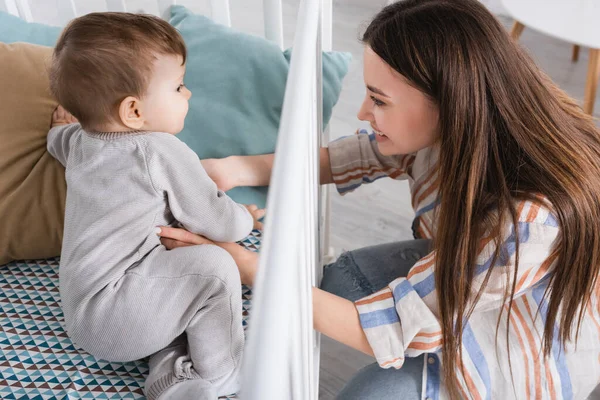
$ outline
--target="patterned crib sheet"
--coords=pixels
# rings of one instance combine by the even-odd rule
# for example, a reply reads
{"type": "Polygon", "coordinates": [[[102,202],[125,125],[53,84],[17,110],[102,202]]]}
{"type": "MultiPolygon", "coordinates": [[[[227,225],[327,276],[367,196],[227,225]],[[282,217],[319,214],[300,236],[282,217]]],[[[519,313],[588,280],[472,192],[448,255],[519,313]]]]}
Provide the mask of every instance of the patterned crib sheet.
{"type": "MultiPolygon", "coordinates": [[[[74,346],[64,330],[64,320],[60,304],[58,285],[58,258],[52,259],[19,261],[0,266],[0,400],[21,399],[144,399],[143,386],[148,370],[147,360],[124,363],[112,363],[97,359],[74,346]]],[[[249,288],[244,286],[242,291],[243,303],[243,323],[246,330],[252,294],[249,288]]],[[[262,234],[255,230],[241,244],[252,251],[258,251],[262,234]]],[[[236,399],[235,395],[223,399],[236,399]]]]}

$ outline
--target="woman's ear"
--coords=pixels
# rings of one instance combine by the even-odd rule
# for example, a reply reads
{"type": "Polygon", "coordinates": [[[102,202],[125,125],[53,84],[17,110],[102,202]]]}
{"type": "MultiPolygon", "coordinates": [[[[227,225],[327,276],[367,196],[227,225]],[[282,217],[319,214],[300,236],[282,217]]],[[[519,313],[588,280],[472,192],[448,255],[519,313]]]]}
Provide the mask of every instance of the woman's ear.
{"type": "Polygon", "coordinates": [[[142,107],[141,101],[137,98],[132,96],[128,96],[120,103],[119,110],[119,116],[121,123],[131,129],[138,130],[142,129],[145,123],[145,119],[143,115],[141,105],[142,107]]]}

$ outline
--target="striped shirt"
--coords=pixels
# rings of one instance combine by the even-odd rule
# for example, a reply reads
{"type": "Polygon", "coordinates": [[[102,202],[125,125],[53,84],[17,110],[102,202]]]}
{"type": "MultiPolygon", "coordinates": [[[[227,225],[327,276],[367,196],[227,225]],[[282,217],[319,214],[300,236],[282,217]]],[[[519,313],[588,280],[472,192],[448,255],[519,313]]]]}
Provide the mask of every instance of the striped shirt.
{"type": "MultiPolygon", "coordinates": [[[[463,330],[462,343],[464,374],[458,363],[455,368],[462,397],[476,399],[585,399],[600,382],[600,284],[596,285],[591,302],[586,311],[577,345],[569,343],[564,351],[556,337],[550,357],[542,357],[541,346],[548,305],[544,295],[552,270],[556,267],[556,256],[553,252],[559,226],[549,204],[541,198],[539,202],[521,201],[517,202],[519,242],[519,266],[512,312],[507,318],[507,305],[504,301],[504,285],[508,276],[512,283],[516,234],[511,222],[501,243],[509,257],[501,257],[491,266],[495,246],[494,241],[482,239],[473,291],[477,293],[489,268],[493,268],[490,279],[463,330]],[[507,351],[507,334],[512,368],[512,380],[507,351]],[[500,328],[496,330],[498,318],[501,313],[500,328]],[[510,331],[505,330],[510,317],[510,331]]],[[[438,300],[434,282],[437,255],[434,251],[414,264],[407,277],[400,277],[378,292],[356,302],[361,324],[379,365],[384,368],[401,368],[406,357],[425,356],[422,399],[447,399],[448,395],[442,382],[441,357],[442,333],[439,318],[438,300]]],[[[383,156],[378,151],[374,135],[361,130],[357,135],[346,137],[329,144],[330,163],[335,183],[340,194],[350,193],[364,183],[369,183],[383,177],[409,180],[413,206],[418,220],[417,236],[431,239],[435,238],[437,198],[439,183],[436,148],[428,148],[411,155],[383,156]]]]}

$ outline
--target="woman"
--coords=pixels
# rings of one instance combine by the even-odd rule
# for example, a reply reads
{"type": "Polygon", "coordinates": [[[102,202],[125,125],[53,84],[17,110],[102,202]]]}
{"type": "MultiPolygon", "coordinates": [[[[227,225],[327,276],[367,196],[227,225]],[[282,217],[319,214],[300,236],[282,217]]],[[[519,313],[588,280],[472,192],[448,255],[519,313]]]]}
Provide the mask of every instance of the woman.
{"type": "MultiPolygon", "coordinates": [[[[342,399],[504,398],[586,398],[600,380],[600,285],[597,279],[600,265],[600,136],[591,119],[541,72],[488,11],[475,0],[405,0],[384,8],[365,31],[364,77],[368,92],[357,117],[370,123],[375,133],[356,135],[334,142],[321,151],[321,182],[335,184],[342,195],[383,176],[409,180],[417,217],[414,228],[417,240],[368,248],[343,254],[337,262],[326,267],[322,287],[313,291],[315,329],[339,341],[376,357],[378,365],[361,371],[338,396],[342,399]]],[[[273,155],[204,161],[205,168],[221,188],[268,184],[273,155]]],[[[243,280],[252,284],[257,257],[233,244],[222,244],[237,260],[243,280]]],[[[162,233],[168,247],[205,241],[186,232],[165,228],[162,233]]]]}

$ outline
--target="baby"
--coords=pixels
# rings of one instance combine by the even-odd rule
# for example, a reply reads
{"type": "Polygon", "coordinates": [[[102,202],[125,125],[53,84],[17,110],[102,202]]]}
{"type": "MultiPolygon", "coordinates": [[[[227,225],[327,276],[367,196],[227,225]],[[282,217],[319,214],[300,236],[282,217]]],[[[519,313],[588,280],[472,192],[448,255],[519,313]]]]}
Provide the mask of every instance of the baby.
{"type": "Polygon", "coordinates": [[[180,224],[188,230],[220,242],[237,242],[249,234],[263,212],[237,204],[219,190],[204,170],[196,154],[175,136],[183,127],[191,93],[184,85],[186,50],[182,37],[172,26],[157,17],[122,13],[93,13],[73,20],[64,30],[55,48],[50,74],[50,88],[61,105],[55,112],[48,136],[48,151],[66,167],[67,194],[64,235],[60,268],[60,291],[67,330],[74,342],[96,357],[112,361],[130,361],[150,356],[150,372],[145,388],[148,399],[213,399],[239,390],[238,376],[244,341],[242,326],[241,285],[237,267],[229,254],[217,246],[205,245],[166,250],[156,233],[157,226],[180,224]]]}

